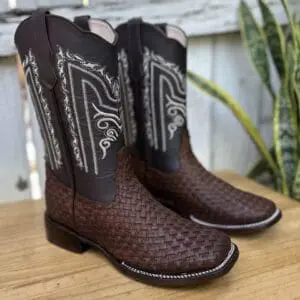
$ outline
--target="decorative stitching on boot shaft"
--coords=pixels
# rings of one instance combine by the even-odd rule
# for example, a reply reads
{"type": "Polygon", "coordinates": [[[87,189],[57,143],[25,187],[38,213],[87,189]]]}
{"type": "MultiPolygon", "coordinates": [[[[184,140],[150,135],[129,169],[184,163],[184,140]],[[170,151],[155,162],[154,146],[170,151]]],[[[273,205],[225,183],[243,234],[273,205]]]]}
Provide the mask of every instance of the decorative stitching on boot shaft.
{"type": "Polygon", "coordinates": [[[143,57],[144,85],[143,98],[145,113],[145,125],[147,137],[150,145],[157,150],[167,151],[167,141],[173,139],[177,129],[183,127],[185,123],[186,111],[186,90],[185,77],[181,72],[179,66],[173,63],[168,61],[161,56],[157,54],[145,47],[143,57]],[[158,98],[155,97],[155,91],[159,91],[158,98]]]}
{"type": "Polygon", "coordinates": [[[51,111],[49,107],[48,101],[44,95],[43,88],[41,84],[38,65],[34,53],[33,55],[32,49],[29,49],[28,54],[26,54],[22,63],[31,95],[34,105],[44,141],[46,150],[46,155],[49,160],[50,165],[52,169],[60,169],[63,163],[62,160],[62,156],[60,146],[54,129],[52,116],[51,111]]]}
{"type": "Polygon", "coordinates": [[[121,121],[119,117],[119,109],[120,101],[118,80],[109,74],[104,66],[86,60],[78,54],[73,53],[69,50],[65,50],[58,46],[57,57],[57,67],[59,76],[61,80],[61,87],[64,97],[63,101],[64,109],[67,118],[69,129],[72,139],[71,144],[76,163],[78,167],[88,173],[90,168],[87,161],[88,159],[86,151],[87,145],[90,145],[93,159],[93,171],[97,176],[99,173],[99,158],[102,160],[106,158],[107,152],[113,143],[118,141],[119,136],[122,131],[121,121]],[[95,95],[98,102],[97,105],[90,100],[90,94],[87,89],[95,95]],[[97,142],[96,137],[95,127],[102,133],[102,137],[97,142]],[[83,127],[88,129],[88,140],[83,138],[83,127]],[[75,87],[75,71],[81,82],[75,87]],[[79,116],[78,108],[83,105],[85,111],[79,116]],[[101,150],[101,155],[97,156],[97,144],[101,150]],[[82,92],[82,97],[77,96],[79,90],[82,92]],[[102,90],[100,96],[99,86],[102,90]],[[96,82],[97,86],[92,81],[96,82]]]}
{"type": "Polygon", "coordinates": [[[129,67],[128,58],[126,53],[124,49],[122,49],[118,54],[120,80],[122,95],[122,105],[123,107],[122,112],[125,143],[128,146],[132,145],[136,142],[137,132],[137,128],[134,109],[134,98],[129,75],[129,67]]]}

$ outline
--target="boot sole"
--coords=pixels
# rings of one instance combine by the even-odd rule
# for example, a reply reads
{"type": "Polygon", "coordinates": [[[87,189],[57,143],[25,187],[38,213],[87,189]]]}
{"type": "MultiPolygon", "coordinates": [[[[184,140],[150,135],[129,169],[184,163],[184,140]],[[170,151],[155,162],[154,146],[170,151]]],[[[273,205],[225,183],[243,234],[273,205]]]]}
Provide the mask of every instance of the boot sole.
{"type": "Polygon", "coordinates": [[[198,224],[208,227],[228,232],[237,233],[254,233],[268,228],[279,222],[279,221],[282,217],[282,213],[281,213],[280,209],[277,208],[273,214],[268,218],[264,220],[258,222],[246,224],[236,225],[216,224],[201,220],[191,214],[189,217],[192,221],[198,224]]]}
{"type": "Polygon", "coordinates": [[[238,248],[233,243],[227,256],[221,264],[211,269],[203,271],[179,274],[163,274],[150,272],[136,268],[114,258],[112,254],[105,250],[105,248],[94,242],[79,235],[75,232],[53,220],[45,213],[45,225],[47,238],[50,243],[70,251],[77,253],[82,253],[86,251],[90,248],[95,248],[105,255],[115,268],[116,268],[122,273],[138,281],[152,285],[161,286],[182,286],[195,285],[210,279],[220,277],[228,273],[235,263],[238,258],[239,254],[238,248]]]}

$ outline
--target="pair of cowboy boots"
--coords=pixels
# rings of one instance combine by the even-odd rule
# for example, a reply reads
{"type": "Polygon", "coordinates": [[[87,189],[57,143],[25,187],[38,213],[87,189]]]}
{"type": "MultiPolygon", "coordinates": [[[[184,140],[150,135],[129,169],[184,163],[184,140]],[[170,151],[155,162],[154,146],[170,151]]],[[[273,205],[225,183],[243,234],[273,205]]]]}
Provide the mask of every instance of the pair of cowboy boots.
{"type": "Polygon", "coordinates": [[[158,285],[183,285],[196,284],[203,280],[222,276],[230,270],[238,258],[238,249],[226,234],[213,228],[244,231],[261,229],[271,225],[280,219],[280,211],[268,200],[237,190],[206,171],[197,161],[191,151],[186,126],[186,38],[183,32],[176,27],[164,24],[152,25],[134,19],[120,26],[115,30],[105,21],[83,17],[76,18],[74,23],[63,18],[40,11],[23,21],[16,31],[15,40],[23,65],[45,146],[46,174],[46,202],[45,223],[48,240],[54,244],[80,254],[92,246],[104,253],[114,266],[123,273],[146,283],[158,285]],[[173,210],[166,207],[157,200],[167,203],[173,210]]]}

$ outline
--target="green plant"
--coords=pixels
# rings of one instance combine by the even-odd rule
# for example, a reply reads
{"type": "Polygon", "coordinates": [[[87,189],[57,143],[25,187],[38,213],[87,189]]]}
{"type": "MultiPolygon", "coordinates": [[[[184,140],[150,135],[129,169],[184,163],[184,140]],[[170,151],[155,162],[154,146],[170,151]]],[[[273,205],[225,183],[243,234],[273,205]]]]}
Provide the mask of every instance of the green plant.
{"type": "Polygon", "coordinates": [[[265,173],[271,174],[275,188],[284,194],[300,201],[300,136],[299,132],[300,126],[300,26],[289,10],[287,0],[281,0],[282,6],[287,16],[289,34],[285,35],[269,7],[263,0],[258,0],[264,26],[259,25],[245,1],[241,1],[239,9],[240,25],[243,40],[253,65],[273,100],[273,125],[274,145],[272,149],[268,149],[260,134],[249,117],[234,99],[214,83],[188,70],[188,78],[198,88],[224,103],[234,114],[254,142],[263,158],[249,171],[249,177],[256,178],[265,173]],[[280,78],[280,86],[278,91],[272,86],[270,78],[270,71],[269,54],[280,78]]]}

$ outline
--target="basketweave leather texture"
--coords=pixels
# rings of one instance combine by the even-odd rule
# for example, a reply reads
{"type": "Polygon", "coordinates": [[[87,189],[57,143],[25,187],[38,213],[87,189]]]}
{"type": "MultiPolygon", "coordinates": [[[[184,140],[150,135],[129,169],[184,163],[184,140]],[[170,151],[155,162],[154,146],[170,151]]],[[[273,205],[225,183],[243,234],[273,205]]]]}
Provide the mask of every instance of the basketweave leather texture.
{"type": "Polygon", "coordinates": [[[130,81],[134,95],[134,103],[137,126],[143,125],[147,129],[150,121],[150,137],[144,138],[145,133],[138,131],[138,139],[143,140],[144,147],[136,147],[137,153],[135,163],[135,172],[153,195],[167,203],[173,202],[174,208],[187,218],[195,217],[201,221],[217,225],[238,225],[251,224],[265,221],[278,211],[275,205],[269,200],[239,190],[226,183],[209,172],[200,164],[192,153],[186,128],[185,101],[185,93],[180,93],[180,84],[186,80],[186,49],[174,39],[167,36],[166,31],[166,25],[145,23],[140,20],[136,20],[120,25],[117,29],[122,35],[119,47],[127,53],[128,63],[123,64],[128,67],[129,80],[122,82],[126,85],[130,81]],[[131,48],[128,42],[133,34],[136,38],[134,43],[139,45],[140,57],[136,55],[137,50],[131,48]],[[167,136],[173,129],[176,134],[167,136]],[[174,122],[170,121],[170,116],[174,117],[174,122]],[[163,71],[155,72],[156,67],[163,71]],[[136,80],[138,71],[142,72],[136,80]],[[163,143],[167,137],[168,143],[163,143]],[[143,106],[136,104],[143,102],[143,106]],[[185,122],[180,122],[183,117],[185,122]]]}
{"type": "Polygon", "coordinates": [[[178,274],[211,270],[223,267],[222,274],[226,273],[235,261],[225,261],[233,248],[237,257],[237,249],[232,245],[229,237],[223,233],[197,225],[179,216],[159,203],[145,188],[137,178],[132,168],[131,155],[123,146],[123,139],[121,133],[117,75],[117,45],[108,43],[99,36],[80,29],[66,19],[38,11],[19,26],[16,35],[16,42],[24,64],[30,89],[36,93],[34,103],[45,143],[50,150],[51,158],[46,160],[46,223],[51,219],[51,227],[47,228],[49,241],[64,247],[69,243],[84,243],[96,245],[111,254],[110,260],[121,269],[122,262],[131,268],[161,274],[178,274]],[[28,35],[32,31],[36,34],[28,35]]]}
{"type": "Polygon", "coordinates": [[[271,201],[256,195],[242,191],[232,186],[206,170],[197,160],[192,152],[187,133],[184,135],[180,155],[181,167],[179,171],[174,173],[164,173],[152,168],[146,168],[143,162],[138,163],[137,158],[135,161],[135,168],[138,175],[152,193],[157,196],[165,199],[174,201],[176,209],[187,217],[193,215],[204,221],[220,224],[229,224],[236,225],[253,223],[265,220],[275,212],[276,208],[275,204],[271,201]]]}
{"type": "MultiPolygon", "coordinates": [[[[215,230],[196,225],[192,222],[179,216],[159,203],[143,186],[135,176],[132,166],[131,157],[126,149],[122,149],[118,155],[116,181],[116,200],[108,204],[102,204],[88,199],[77,194],[74,201],[75,232],[101,245],[111,253],[117,259],[135,267],[152,272],[161,272],[169,274],[173,274],[210,269],[220,264],[229,252],[231,245],[230,238],[225,234],[215,230]]],[[[61,198],[56,200],[54,198],[48,199],[48,214],[55,220],[69,227],[72,221],[72,210],[69,204],[72,203],[72,190],[65,186],[55,179],[52,172],[48,172],[47,189],[47,196],[55,197],[54,195],[61,198]],[[57,209],[59,204],[60,211],[57,209]]]]}
{"type": "Polygon", "coordinates": [[[73,209],[73,205],[74,193],[71,188],[66,188],[66,186],[57,179],[53,171],[48,167],[46,167],[46,178],[45,191],[46,205],[47,213],[55,220],[56,220],[70,228],[74,227],[73,209]]]}

